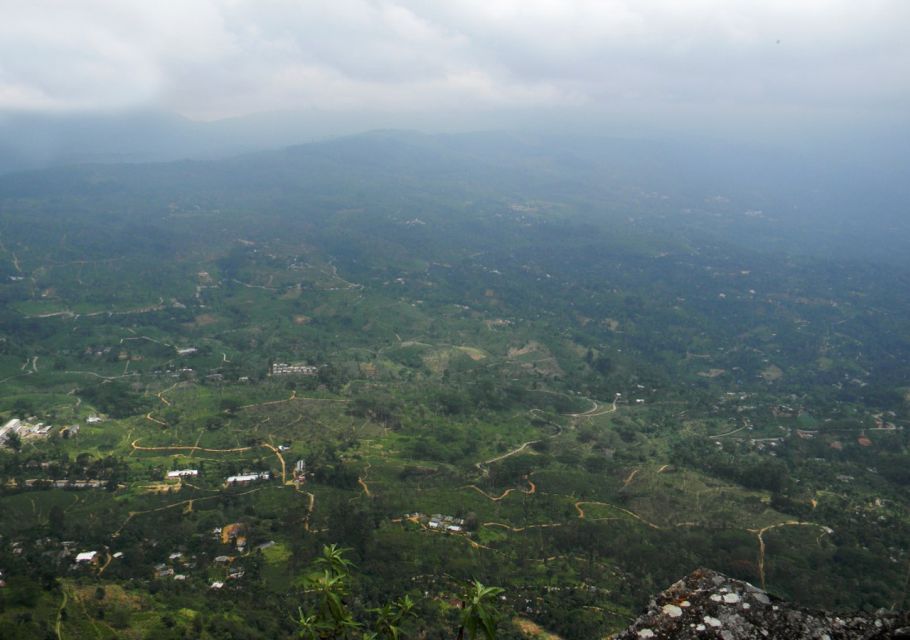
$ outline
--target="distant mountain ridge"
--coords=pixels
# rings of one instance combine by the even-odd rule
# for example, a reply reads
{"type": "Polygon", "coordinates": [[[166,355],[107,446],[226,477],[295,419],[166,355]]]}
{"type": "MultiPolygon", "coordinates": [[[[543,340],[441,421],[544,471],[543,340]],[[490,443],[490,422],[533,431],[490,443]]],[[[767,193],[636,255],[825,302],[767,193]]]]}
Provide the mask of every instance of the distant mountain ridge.
{"type": "MultiPolygon", "coordinates": [[[[661,234],[686,234],[792,252],[900,262],[909,254],[910,224],[905,208],[910,199],[910,181],[900,181],[874,167],[699,140],[651,140],[547,135],[542,133],[490,132],[467,134],[424,134],[411,131],[382,130],[222,158],[211,158],[218,153],[230,155],[218,135],[201,134],[190,122],[158,120],[162,134],[150,154],[166,156],[172,142],[209,149],[207,158],[150,163],[86,163],[0,176],[0,196],[46,195],[52,192],[89,195],[119,190],[146,192],[164,177],[190,195],[239,202],[255,194],[290,203],[291,196],[333,198],[339,192],[394,191],[403,199],[443,194],[464,201],[480,197],[517,202],[540,201],[566,206],[582,217],[661,234]]],[[[108,151],[131,146],[113,135],[105,140],[108,151]]],[[[133,126],[125,119],[124,132],[133,126]]]]}

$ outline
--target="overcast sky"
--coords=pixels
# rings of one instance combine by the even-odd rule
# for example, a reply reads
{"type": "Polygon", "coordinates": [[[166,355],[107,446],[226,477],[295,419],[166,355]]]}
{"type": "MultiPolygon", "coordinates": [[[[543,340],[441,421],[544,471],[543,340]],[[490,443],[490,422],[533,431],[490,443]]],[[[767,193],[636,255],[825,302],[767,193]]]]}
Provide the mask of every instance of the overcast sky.
{"type": "Polygon", "coordinates": [[[604,117],[691,121],[727,120],[741,125],[772,126],[778,123],[907,123],[910,112],[910,1],[901,0],[209,0],[0,0],[0,111],[55,111],[159,108],[206,120],[279,110],[320,110],[384,113],[420,117],[439,112],[490,113],[592,114],[604,117]]]}

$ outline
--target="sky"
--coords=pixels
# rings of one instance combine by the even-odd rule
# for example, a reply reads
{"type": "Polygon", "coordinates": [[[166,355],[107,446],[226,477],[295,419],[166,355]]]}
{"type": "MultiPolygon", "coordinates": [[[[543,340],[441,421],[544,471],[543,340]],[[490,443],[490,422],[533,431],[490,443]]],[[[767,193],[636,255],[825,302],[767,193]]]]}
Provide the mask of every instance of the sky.
{"type": "Polygon", "coordinates": [[[910,2],[899,0],[213,0],[0,0],[0,113],[93,113],[152,108],[206,121],[279,111],[306,111],[384,115],[441,125],[455,114],[467,124],[519,114],[555,122],[575,118],[668,126],[752,128],[757,132],[817,128],[907,126],[910,114],[910,2]]]}

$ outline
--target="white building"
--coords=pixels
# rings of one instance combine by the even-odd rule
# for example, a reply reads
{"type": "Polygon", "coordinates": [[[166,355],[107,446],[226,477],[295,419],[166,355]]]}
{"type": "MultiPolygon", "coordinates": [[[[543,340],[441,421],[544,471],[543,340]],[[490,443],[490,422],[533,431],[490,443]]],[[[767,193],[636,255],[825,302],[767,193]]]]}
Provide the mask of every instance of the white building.
{"type": "Polygon", "coordinates": [[[236,475],[227,477],[224,484],[228,485],[247,484],[258,481],[271,479],[271,471],[264,471],[255,473],[236,475]]]}
{"type": "Polygon", "coordinates": [[[167,478],[197,477],[199,473],[197,469],[183,469],[181,470],[175,470],[167,472],[167,478]]]}
{"type": "Polygon", "coordinates": [[[0,428],[0,443],[4,442],[9,436],[12,433],[18,434],[23,425],[22,420],[15,418],[10,420],[0,428]]]}
{"type": "Polygon", "coordinates": [[[309,365],[299,364],[274,363],[271,368],[270,375],[275,376],[299,375],[310,376],[314,376],[318,374],[318,367],[309,365]]]}
{"type": "Polygon", "coordinates": [[[97,551],[89,551],[77,554],[76,559],[76,563],[80,564],[89,563],[95,563],[97,556],[97,551]]]}

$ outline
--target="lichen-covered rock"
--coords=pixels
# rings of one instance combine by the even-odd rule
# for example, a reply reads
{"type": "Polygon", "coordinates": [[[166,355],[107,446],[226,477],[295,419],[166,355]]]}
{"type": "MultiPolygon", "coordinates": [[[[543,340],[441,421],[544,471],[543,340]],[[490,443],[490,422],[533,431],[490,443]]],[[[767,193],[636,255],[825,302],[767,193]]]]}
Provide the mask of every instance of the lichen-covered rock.
{"type": "Polygon", "coordinates": [[[840,615],[795,607],[749,584],[706,569],[700,569],[676,583],[652,601],[647,611],[626,630],[614,636],[614,640],[637,640],[650,637],[655,640],[717,639],[726,640],[799,640],[872,640],[896,638],[910,638],[910,613],[883,613],[879,615],[856,614],[840,615]]]}

